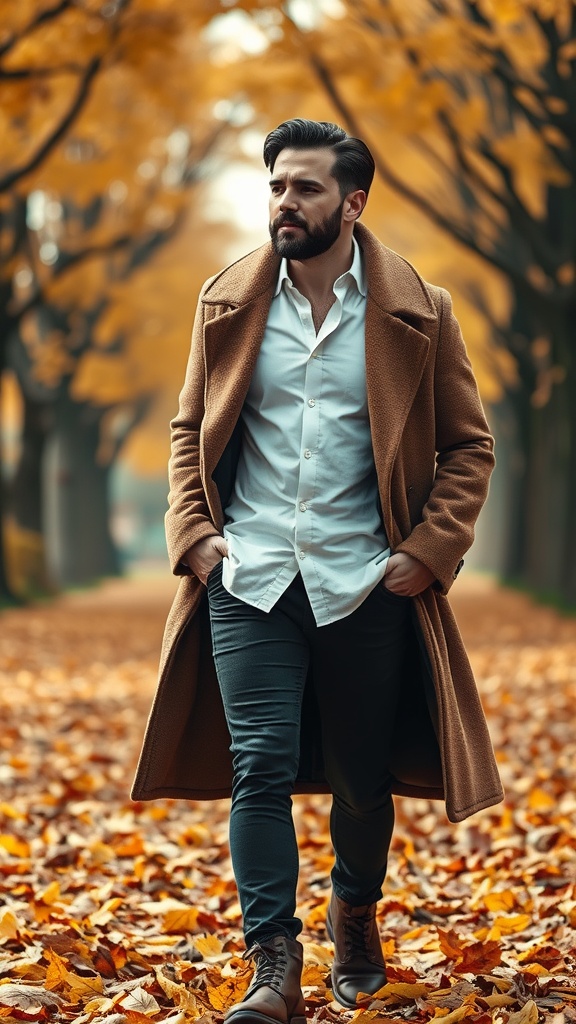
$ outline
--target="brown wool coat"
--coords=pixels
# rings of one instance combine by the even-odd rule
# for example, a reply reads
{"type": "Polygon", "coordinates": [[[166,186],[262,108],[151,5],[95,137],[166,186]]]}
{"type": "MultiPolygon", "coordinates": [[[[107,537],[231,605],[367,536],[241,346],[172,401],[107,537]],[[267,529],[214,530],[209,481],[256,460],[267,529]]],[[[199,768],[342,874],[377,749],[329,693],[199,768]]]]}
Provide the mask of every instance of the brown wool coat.
{"type": "MultiPolygon", "coordinates": [[[[368,406],[384,524],[393,550],[411,553],[434,572],[437,583],[413,600],[413,639],[390,765],[399,794],[445,799],[448,817],[454,822],[501,800],[503,794],[483,713],[469,663],[446,596],[473,538],[474,523],[484,501],[493,464],[492,443],[449,294],[424,282],[408,262],[382,245],[363,225],[356,225],[356,237],[364,252],[368,286],[365,336],[368,406]]],[[[138,800],[171,797],[203,799],[230,795],[231,775],[229,740],[213,664],[204,586],[179,563],[193,543],[223,526],[223,510],[232,489],[240,442],[239,419],[264,331],[280,263],[268,243],[207,282],[200,296],[188,368],[177,417],[173,420],[170,509],[166,521],[169,553],[174,572],[182,577],[165,629],[158,690],[152,708],[132,794],[138,800]]],[[[305,699],[298,792],[326,790],[315,707],[311,694],[305,699]]]]}

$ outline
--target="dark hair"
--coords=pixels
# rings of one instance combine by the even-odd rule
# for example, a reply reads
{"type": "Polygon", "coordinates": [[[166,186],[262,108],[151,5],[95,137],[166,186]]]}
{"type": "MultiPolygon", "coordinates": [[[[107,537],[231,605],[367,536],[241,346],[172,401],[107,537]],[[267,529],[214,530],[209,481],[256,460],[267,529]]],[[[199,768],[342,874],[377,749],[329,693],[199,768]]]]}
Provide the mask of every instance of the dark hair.
{"type": "Polygon", "coordinates": [[[263,154],[266,167],[272,172],[279,153],[285,148],[307,149],[312,148],[329,148],[334,151],[335,161],[331,172],[338,184],[342,200],[350,192],[360,189],[368,194],[374,175],[375,168],[374,159],[366,144],[359,139],[350,136],[337,124],[296,118],[284,122],[268,134],[265,140],[263,154]]]}

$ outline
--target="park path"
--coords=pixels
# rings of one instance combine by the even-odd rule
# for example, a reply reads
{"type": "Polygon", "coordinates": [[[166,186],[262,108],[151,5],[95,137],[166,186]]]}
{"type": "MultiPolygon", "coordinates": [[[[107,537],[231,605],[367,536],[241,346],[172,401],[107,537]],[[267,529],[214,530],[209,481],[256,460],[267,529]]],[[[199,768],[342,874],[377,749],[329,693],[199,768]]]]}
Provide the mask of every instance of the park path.
{"type": "MultiPolygon", "coordinates": [[[[163,624],[176,584],[169,576],[148,574],[61,597],[52,603],[0,614],[0,1016],[9,1020],[73,1020],[79,1024],[142,1024],[149,1021],[218,1020],[248,984],[249,969],[243,959],[238,907],[226,845],[226,802],[131,804],[128,793],[152,693],[163,624]]],[[[507,792],[506,801],[456,826],[449,825],[439,804],[401,800],[387,886],[378,914],[389,967],[389,983],[377,999],[358,1011],[360,1024],[384,1017],[421,1022],[442,1017],[444,1024],[470,1017],[471,1024],[536,1024],[537,1019],[576,1022],[576,625],[576,620],[533,605],[525,596],[500,589],[488,578],[463,576],[451,596],[478,679],[507,792]]],[[[323,928],[331,858],[325,797],[297,799],[296,814],[302,862],[299,912],[303,919],[306,962],[304,981],[310,1018],[336,1020],[342,1016],[329,991],[330,946],[323,928]]]]}

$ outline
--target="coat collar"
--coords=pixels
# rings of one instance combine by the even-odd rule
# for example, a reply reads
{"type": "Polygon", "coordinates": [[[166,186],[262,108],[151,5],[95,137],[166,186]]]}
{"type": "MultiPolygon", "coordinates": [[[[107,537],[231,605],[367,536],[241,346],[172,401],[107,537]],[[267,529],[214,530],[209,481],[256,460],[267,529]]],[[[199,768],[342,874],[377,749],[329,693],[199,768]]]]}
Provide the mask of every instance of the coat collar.
{"type": "MultiPolygon", "coordinates": [[[[436,309],[426,284],[411,264],[392,250],[383,245],[363,224],[356,224],[355,236],[363,251],[369,296],[383,311],[396,315],[430,321],[437,319],[436,309]]],[[[202,301],[209,304],[223,304],[237,307],[245,305],[267,293],[272,295],[278,279],[280,260],[269,242],[232,264],[211,280],[204,290],[202,301]]]]}

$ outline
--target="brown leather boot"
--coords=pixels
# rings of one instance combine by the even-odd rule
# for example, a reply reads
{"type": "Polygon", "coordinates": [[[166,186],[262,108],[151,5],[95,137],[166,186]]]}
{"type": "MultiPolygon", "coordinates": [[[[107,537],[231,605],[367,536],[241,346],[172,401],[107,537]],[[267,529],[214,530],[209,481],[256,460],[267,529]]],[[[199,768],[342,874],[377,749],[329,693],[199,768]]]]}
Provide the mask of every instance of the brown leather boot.
{"type": "Polygon", "coordinates": [[[301,977],[303,961],[303,947],[299,941],[279,935],[253,946],[245,956],[255,961],[255,972],[250,986],[243,1000],[228,1011],[224,1020],[239,1024],[306,1024],[304,1000],[301,989],[301,977]]]}
{"type": "Polygon", "coordinates": [[[334,957],[331,975],[334,995],[343,1006],[349,1008],[356,1008],[356,999],[359,992],[373,994],[386,983],[385,965],[375,917],[376,911],[376,903],[370,905],[354,907],[344,902],[333,893],[327,915],[327,931],[334,944],[334,957]]]}

